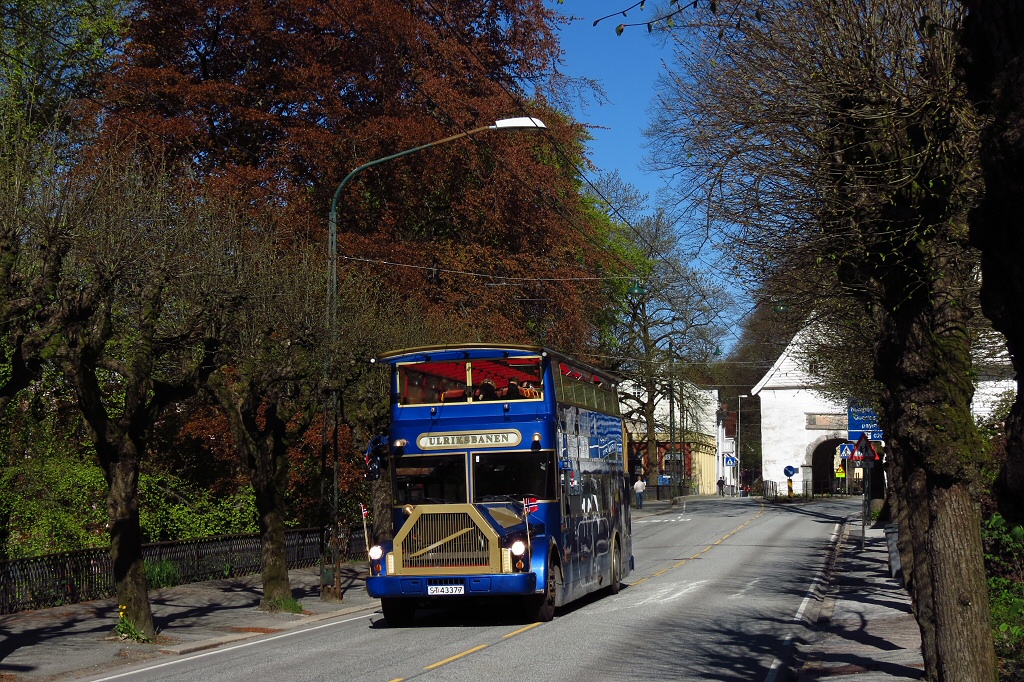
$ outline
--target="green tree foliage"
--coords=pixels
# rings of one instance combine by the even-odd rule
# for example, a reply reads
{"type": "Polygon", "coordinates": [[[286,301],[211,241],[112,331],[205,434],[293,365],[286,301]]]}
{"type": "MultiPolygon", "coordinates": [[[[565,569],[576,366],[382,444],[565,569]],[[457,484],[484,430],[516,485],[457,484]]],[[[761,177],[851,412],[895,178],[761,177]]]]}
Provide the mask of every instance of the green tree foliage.
{"type": "Polygon", "coordinates": [[[113,62],[116,48],[121,41],[125,4],[124,0],[76,0],[55,2],[51,0],[15,0],[4,4],[0,26],[0,107],[32,124],[47,127],[59,121],[63,108],[69,101],[92,91],[99,77],[113,62]]]}
{"type": "Polygon", "coordinates": [[[142,473],[140,477],[140,524],[145,542],[172,541],[226,534],[251,533],[257,532],[255,497],[250,489],[244,489],[233,495],[212,495],[210,491],[194,487],[166,473],[159,472],[151,474],[142,473]]]}

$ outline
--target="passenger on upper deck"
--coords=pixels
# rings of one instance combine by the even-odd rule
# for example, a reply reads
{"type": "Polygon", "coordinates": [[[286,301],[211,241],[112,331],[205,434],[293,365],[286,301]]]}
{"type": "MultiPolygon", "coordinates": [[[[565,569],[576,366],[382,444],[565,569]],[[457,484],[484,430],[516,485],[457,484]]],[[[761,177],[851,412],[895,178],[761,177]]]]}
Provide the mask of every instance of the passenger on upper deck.
{"type": "Polygon", "coordinates": [[[498,398],[497,392],[494,383],[491,379],[485,379],[474,394],[474,398],[477,400],[497,400],[498,398]]]}
{"type": "Polygon", "coordinates": [[[520,399],[522,396],[518,382],[515,378],[509,379],[505,395],[505,398],[511,400],[520,399]]]}

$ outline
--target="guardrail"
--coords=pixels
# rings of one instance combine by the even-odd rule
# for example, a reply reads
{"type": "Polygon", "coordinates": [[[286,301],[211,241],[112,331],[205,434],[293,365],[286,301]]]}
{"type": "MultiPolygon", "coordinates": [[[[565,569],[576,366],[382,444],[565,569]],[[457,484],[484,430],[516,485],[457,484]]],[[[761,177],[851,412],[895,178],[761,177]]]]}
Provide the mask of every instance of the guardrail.
{"type": "MultiPolygon", "coordinates": [[[[0,614],[5,614],[115,597],[115,586],[108,548],[96,548],[0,562],[0,614]]],[[[143,556],[148,566],[170,567],[178,584],[255,574],[261,571],[261,542],[258,534],[238,534],[143,545],[143,556]]],[[[286,530],[286,559],[289,569],[316,566],[321,562],[321,546],[325,552],[331,551],[329,534],[321,545],[322,528],[286,530]]],[[[342,555],[352,558],[366,556],[366,542],[360,529],[355,532],[342,532],[340,547],[342,555]]]]}

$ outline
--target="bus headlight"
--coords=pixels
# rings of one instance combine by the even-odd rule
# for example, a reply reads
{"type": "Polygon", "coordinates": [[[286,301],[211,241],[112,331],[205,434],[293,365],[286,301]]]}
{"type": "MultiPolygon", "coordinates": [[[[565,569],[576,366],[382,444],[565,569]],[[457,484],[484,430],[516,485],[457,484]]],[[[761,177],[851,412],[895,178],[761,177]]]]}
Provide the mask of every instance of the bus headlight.
{"type": "Polygon", "coordinates": [[[383,548],[379,545],[373,545],[368,551],[368,555],[371,560],[376,561],[382,558],[383,554],[383,548]]]}
{"type": "Polygon", "coordinates": [[[523,555],[526,550],[526,546],[524,542],[520,540],[515,540],[512,544],[510,548],[513,555],[519,557],[523,555]]]}

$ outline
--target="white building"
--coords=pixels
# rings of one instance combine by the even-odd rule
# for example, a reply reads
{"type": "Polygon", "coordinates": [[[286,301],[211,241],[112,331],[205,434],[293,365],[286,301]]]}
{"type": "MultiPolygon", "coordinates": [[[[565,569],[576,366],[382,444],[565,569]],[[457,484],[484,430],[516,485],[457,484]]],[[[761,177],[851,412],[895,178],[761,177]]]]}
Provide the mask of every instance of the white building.
{"type": "MultiPolygon", "coordinates": [[[[837,403],[825,397],[815,389],[815,382],[802,365],[800,351],[810,330],[804,329],[796,335],[769,371],[752,389],[752,394],[759,396],[761,413],[762,477],[766,482],[775,482],[782,493],[787,490],[788,478],[785,473],[787,466],[797,470],[792,477],[794,491],[798,493],[805,491],[824,492],[833,487],[840,460],[836,448],[847,441],[848,412],[846,404],[837,403]]],[[[986,416],[991,413],[994,402],[1008,390],[1013,391],[1016,385],[1014,379],[996,376],[990,371],[979,378],[972,408],[975,415],[986,416]]]]}

